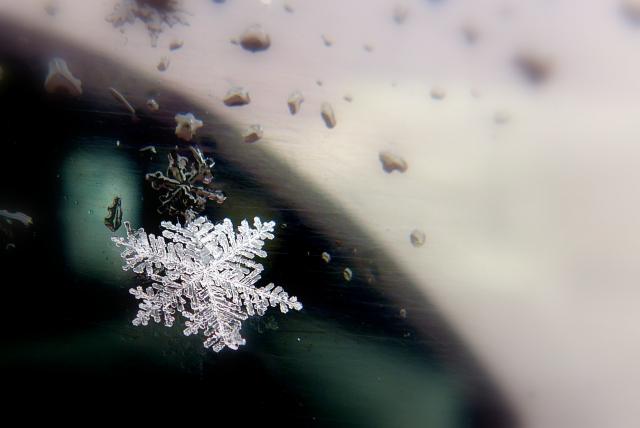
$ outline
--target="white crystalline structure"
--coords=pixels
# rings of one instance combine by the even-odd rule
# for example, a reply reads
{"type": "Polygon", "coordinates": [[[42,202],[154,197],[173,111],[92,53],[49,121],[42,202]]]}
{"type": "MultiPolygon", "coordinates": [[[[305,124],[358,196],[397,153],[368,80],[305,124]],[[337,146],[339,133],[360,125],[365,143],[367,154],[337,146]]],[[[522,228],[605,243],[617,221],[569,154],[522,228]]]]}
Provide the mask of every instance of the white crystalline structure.
{"type": "Polygon", "coordinates": [[[149,235],[141,228],[133,232],[126,221],[127,238],[113,237],[113,241],[124,249],[121,255],[125,262],[122,270],[132,270],[136,273],[145,275],[153,281],[153,285],[144,289],[140,286],[129,290],[137,299],[142,300],[136,317],[133,321],[133,325],[147,325],[150,319],[169,327],[174,324],[176,311],[186,318],[184,334],[188,336],[202,331],[205,337],[204,346],[218,352],[226,346],[234,350],[246,343],[240,333],[243,321],[256,314],[262,316],[269,306],[278,307],[284,313],[291,309],[302,310],[302,305],[295,296],[290,296],[282,288],[271,283],[259,289],[254,285],[259,281],[263,266],[253,259],[257,257],[264,258],[267,254],[262,248],[266,239],[273,239],[274,222],[263,223],[256,217],[252,228],[245,219],[235,231],[231,221],[227,218],[220,224],[213,224],[204,217],[199,217],[185,226],[162,221],[162,236],[149,235]]]}

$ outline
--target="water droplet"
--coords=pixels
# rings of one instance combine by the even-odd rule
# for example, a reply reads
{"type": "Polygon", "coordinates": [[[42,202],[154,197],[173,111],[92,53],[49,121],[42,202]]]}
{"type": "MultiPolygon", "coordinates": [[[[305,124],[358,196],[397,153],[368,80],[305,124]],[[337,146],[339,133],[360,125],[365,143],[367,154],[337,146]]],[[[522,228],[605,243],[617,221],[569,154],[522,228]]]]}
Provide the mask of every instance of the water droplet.
{"type": "Polygon", "coordinates": [[[418,229],[414,229],[411,233],[410,236],[410,240],[411,244],[415,247],[421,247],[425,244],[426,240],[426,236],[424,232],[418,229]]]}

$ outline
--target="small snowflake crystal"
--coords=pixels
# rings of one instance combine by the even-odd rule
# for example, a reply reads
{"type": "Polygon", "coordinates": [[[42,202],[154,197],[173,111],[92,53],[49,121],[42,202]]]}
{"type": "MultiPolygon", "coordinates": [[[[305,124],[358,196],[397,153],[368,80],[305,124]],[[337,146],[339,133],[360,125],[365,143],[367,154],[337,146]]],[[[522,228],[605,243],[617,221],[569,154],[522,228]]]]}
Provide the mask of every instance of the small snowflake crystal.
{"type": "Polygon", "coordinates": [[[193,160],[179,154],[174,150],[168,156],[169,163],[166,175],[159,171],[146,175],[146,180],[151,183],[152,188],[160,193],[160,200],[161,204],[158,209],[158,213],[165,214],[183,219],[185,223],[188,223],[204,210],[208,201],[215,201],[220,205],[227,199],[222,191],[212,189],[213,174],[212,169],[215,164],[212,159],[204,157],[200,149],[192,146],[190,150],[192,154],[193,160]]]}
{"type": "Polygon", "coordinates": [[[166,27],[171,27],[176,24],[189,25],[184,17],[186,14],[181,5],[180,0],[118,0],[115,5],[113,12],[107,16],[106,20],[111,23],[115,27],[122,27],[126,24],[132,24],[138,19],[144,23],[150,36],[152,46],[157,46],[159,36],[166,27]]]}
{"type": "Polygon", "coordinates": [[[130,290],[136,299],[142,300],[136,317],[133,321],[133,325],[147,325],[150,319],[169,327],[173,325],[177,311],[186,319],[184,334],[189,335],[202,331],[205,337],[204,346],[218,352],[226,346],[234,350],[246,343],[240,334],[243,321],[254,315],[264,315],[269,306],[278,307],[284,314],[291,309],[302,310],[302,305],[295,296],[290,296],[282,288],[271,283],[261,288],[255,287],[263,268],[253,257],[265,258],[267,254],[262,248],[266,239],[273,239],[274,222],[263,223],[257,216],[252,227],[244,219],[235,232],[230,220],[226,219],[220,224],[213,224],[204,217],[199,217],[185,226],[162,221],[162,236],[149,235],[141,228],[133,232],[128,222],[124,223],[127,230],[127,238],[112,237],[117,246],[125,247],[121,255],[125,262],[123,269],[146,275],[154,283],[145,289],[139,286],[130,290]]]}

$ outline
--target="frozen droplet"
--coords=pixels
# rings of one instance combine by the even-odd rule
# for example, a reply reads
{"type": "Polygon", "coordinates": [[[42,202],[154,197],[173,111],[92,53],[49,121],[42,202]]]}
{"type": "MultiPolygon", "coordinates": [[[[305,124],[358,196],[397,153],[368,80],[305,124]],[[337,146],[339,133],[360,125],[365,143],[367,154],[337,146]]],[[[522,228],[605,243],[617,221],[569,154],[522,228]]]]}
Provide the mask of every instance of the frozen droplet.
{"type": "Polygon", "coordinates": [[[55,16],[57,13],[59,9],[59,5],[57,0],[45,0],[43,7],[46,13],[51,16],[55,16]]]}
{"type": "Polygon", "coordinates": [[[321,255],[322,258],[325,263],[329,263],[331,260],[331,255],[329,253],[325,252],[324,251],[321,255]]]}
{"type": "Polygon", "coordinates": [[[394,7],[393,14],[393,18],[396,23],[400,25],[404,23],[408,15],[408,8],[403,4],[398,4],[394,7]]]}
{"type": "Polygon", "coordinates": [[[168,56],[163,56],[160,60],[157,66],[157,69],[160,71],[165,71],[168,69],[170,62],[170,60],[168,56]]]}
{"type": "Polygon", "coordinates": [[[379,153],[379,159],[382,164],[384,172],[390,173],[394,171],[405,172],[408,167],[407,162],[402,158],[388,151],[384,151],[379,153]]]}
{"type": "Polygon", "coordinates": [[[333,45],[334,43],[334,42],[333,38],[325,34],[322,34],[321,37],[323,42],[326,47],[329,47],[333,45]]]}
{"type": "Polygon", "coordinates": [[[154,154],[157,154],[157,151],[154,145],[149,145],[139,149],[139,152],[150,152],[154,154]]]}
{"type": "Polygon", "coordinates": [[[112,231],[117,231],[120,227],[122,223],[122,218],[123,214],[121,202],[121,197],[115,196],[110,204],[107,208],[107,215],[104,219],[104,223],[107,228],[112,231]]]}
{"type": "Polygon", "coordinates": [[[243,134],[243,138],[244,142],[249,143],[253,143],[259,140],[263,137],[264,132],[262,126],[257,124],[255,124],[248,127],[243,134]]]}
{"type": "Polygon", "coordinates": [[[431,98],[437,100],[441,100],[445,98],[446,94],[445,90],[443,88],[439,87],[435,87],[431,89],[430,94],[431,98]]]}
{"type": "Polygon", "coordinates": [[[539,53],[531,51],[526,51],[518,54],[514,59],[514,63],[518,70],[533,84],[540,84],[546,81],[550,77],[552,70],[552,65],[551,61],[548,57],[544,56],[539,53]]]}
{"type": "Polygon", "coordinates": [[[223,101],[226,106],[241,106],[246,105],[250,103],[250,97],[248,91],[241,87],[232,87],[226,94],[223,101]]]}
{"type": "Polygon", "coordinates": [[[176,136],[186,141],[190,141],[195,135],[198,129],[203,126],[203,122],[195,117],[192,113],[188,113],[184,114],[175,114],[175,120],[177,124],[175,131],[176,136]]]}
{"type": "Polygon", "coordinates": [[[263,29],[259,24],[254,24],[245,30],[240,37],[240,43],[243,48],[249,51],[254,52],[265,50],[270,47],[270,37],[263,29]]]}
{"type": "Polygon", "coordinates": [[[289,97],[287,101],[288,106],[291,114],[294,115],[300,110],[302,102],[304,101],[304,97],[300,91],[294,91],[289,97]]]}
{"type": "Polygon", "coordinates": [[[28,215],[22,212],[10,212],[4,209],[0,211],[0,217],[6,218],[10,222],[15,220],[21,223],[26,227],[32,226],[33,222],[33,218],[28,215]]]}
{"type": "Polygon", "coordinates": [[[351,281],[352,277],[353,277],[353,273],[351,269],[347,267],[343,271],[343,276],[346,281],[351,281]]]}
{"type": "Polygon", "coordinates": [[[426,240],[426,236],[424,232],[418,229],[414,229],[411,233],[410,235],[410,239],[411,243],[414,247],[421,247],[425,244],[426,240]]]}
{"type": "Polygon", "coordinates": [[[158,111],[160,107],[158,102],[153,98],[149,98],[146,103],[147,107],[150,111],[154,112],[158,111]]]}
{"type": "Polygon", "coordinates": [[[326,102],[322,104],[321,109],[321,116],[324,121],[327,128],[334,128],[336,125],[336,121],[334,112],[332,106],[328,103],[326,102]]]}
{"type": "Polygon", "coordinates": [[[66,62],[60,58],[55,58],[50,61],[48,74],[45,81],[45,90],[49,93],[66,93],[74,96],[78,96],[82,94],[82,85],[80,80],[73,76],[66,62]]]}
{"type": "Polygon", "coordinates": [[[464,24],[461,31],[464,38],[466,42],[470,45],[472,45],[476,43],[479,37],[479,32],[475,26],[469,23],[465,23],[467,24],[464,24]]]}

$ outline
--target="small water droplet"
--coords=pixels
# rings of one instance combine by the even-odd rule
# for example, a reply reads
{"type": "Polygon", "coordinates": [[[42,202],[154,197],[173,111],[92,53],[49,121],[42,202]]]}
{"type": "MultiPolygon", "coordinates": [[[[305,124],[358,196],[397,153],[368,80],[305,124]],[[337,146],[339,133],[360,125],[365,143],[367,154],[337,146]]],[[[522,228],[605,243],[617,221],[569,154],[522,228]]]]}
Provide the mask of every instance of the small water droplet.
{"type": "Polygon", "coordinates": [[[411,244],[415,247],[421,247],[425,244],[426,240],[426,235],[422,230],[418,229],[415,229],[411,232],[410,236],[410,240],[411,244]]]}

